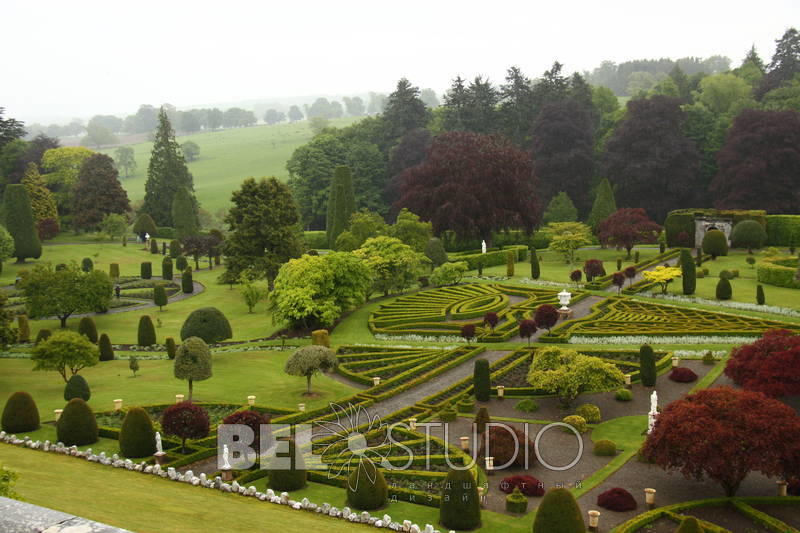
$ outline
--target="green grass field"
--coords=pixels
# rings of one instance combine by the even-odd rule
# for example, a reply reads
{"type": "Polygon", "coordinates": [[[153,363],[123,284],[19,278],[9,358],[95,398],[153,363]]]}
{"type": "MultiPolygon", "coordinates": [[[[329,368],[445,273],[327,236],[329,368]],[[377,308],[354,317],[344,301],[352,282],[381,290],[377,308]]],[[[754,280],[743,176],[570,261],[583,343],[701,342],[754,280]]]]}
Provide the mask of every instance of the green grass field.
{"type": "MultiPolygon", "coordinates": [[[[311,139],[312,134],[307,121],[290,124],[264,125],[201,133],[178,137],[177,142],[194,141],[200,148],[200,157],[187,165],[193,176],[196,195],[202,207],[212,213],[229,206],[231,192],[239,187],[242,180],[248,177],[275,176],[284,181],[288,176],[285,165],[295,149],[311,139]]],[[[120,179],[132,203],[144,198],[144,188],[152,142],[132,144],[138,169],[127,178],[121,173],[120,179]]],[[[332,120],[330,125],[342,127],[357,121],[357,116],[332,120]]],[[[113,154],[114,149],[108,149],[101,152],[113,154]]]]}

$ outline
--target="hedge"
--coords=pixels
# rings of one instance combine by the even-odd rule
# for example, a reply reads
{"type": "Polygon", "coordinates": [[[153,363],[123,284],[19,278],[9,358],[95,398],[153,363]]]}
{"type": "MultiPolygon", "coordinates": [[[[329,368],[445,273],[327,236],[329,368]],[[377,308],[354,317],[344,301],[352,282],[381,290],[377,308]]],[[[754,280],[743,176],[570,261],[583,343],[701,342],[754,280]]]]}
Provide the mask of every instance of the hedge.
{"type": "Polygon", "coordinates": [[[766,215],[766,226],[768,239],[767,244],[770,246],[791,246],[793,237],[795,246],[800,246],[800,215],[766,215]]]}
{"type": "Polygon", "coordinates": [[[304,231],[303,234],[304,240],[307,248],[312,249],[329,249],[328,245],[326,231],[304,231]]]}
{"type": "Polygon", "coordinates": [[[690,246],[694,248],[695,240],[695,218],[702,217],[732,219],[734,227],[739,222],[745,220],[756,220],[767,228],[769,234],[768,220],[769,218],[764,210],[727,210],[705,209],[682,209],[671,211],[666,217],[664,227],[668,247],[690,246]],[[680,243],[677,238],[681,232],[686,232],[691,243],[680,243]]]}
{"type": "Polygon", "coordinates": [[[481,262],[483,268],[506,264],[507,260],[507,255],[509,251],[516,252],[517,256],[517,261],[526,261],[527,255],[528,247],[523,245],[511,245],[498,250],[497,248],[484,254],[479,250],[472,250],[464,252],[454,253],[449,254],[449,260],[453,262],[458,262],[463,261],[467,263],[468,269],[474,270],[478,268],[478,263],[481,262]]]}
{"type": "Polygon", "coordinates": [[[757,280],[761,283],[782,287],[800,289],[800,281],[795,279],[798,266],[798,258],[789,256],[782,256],[780,257],[767,257],[760,260],[757,266],[757,280]]]}

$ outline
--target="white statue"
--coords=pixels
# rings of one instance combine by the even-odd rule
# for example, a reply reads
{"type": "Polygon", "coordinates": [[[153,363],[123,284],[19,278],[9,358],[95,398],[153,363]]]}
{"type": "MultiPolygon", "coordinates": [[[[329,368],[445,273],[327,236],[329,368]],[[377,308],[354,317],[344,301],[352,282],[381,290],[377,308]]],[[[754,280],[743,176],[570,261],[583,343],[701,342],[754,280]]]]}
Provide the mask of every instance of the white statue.
{"type": "Polygon", "coordinates": [[[484,255],[487,251],[486,241],[484,240],[482,240],[481,250],[484,255]]]}
{"type": "Polygon", "coordinates": [[[658,406],[658,399],[657,392],[654,390],[651,396],[651,406],[650,411],[648,414],[648,434],[650,434],[653,430],[658,413],[657,404],[658,406]]]}
{"type": "Polygon", "coordinates": [[[232,469],[232,468],[229,462],[229,450],[227,445],[226,443],[223,447],[223,465],[222,469],[224,470],[228,470],[232,469]]]}
{"type": "Polygon", "coordinates": [[[561,306],[560,310],[564,311],[568,310],[568,305],[571,300],[571,293],[564,289],[557,295],[561,306]]]}
{"type": "Polygon", "coordinates": [[[657,391],[654,390],[652,394],[651,395],[651,406],[650,411],[653,412],[657,412],[658,398],[657,391]]]}
{"type": "Polygon", "coordinates": [[[156,432],[155,435],[155,441],[157,450],[156,454],[163,454],[162,442],[160,432],[156,432]]]}

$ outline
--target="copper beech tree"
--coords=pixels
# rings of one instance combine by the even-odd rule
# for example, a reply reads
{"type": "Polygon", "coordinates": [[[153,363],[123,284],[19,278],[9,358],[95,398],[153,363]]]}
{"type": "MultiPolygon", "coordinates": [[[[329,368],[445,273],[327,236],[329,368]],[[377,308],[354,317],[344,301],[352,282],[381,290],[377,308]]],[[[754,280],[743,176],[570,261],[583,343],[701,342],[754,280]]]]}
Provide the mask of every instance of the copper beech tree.
{"type": "Polygon", "coordinates": [[[778,397],[800,394],[800,336],[789,330],[772,330],[765,333],[763,337],[750,344],[746,344],[734,349],[725,369],[725,374],[738,385],[746,389],[760,392],[771,397],[778,397]]]}
{"type": "Polygon", "coordinates": [[[530,154],[516,147],[505,137],[462,131],[455,131],[439,135],[433,140],[424,162],[403,171],[399,177],[400,199],[394,204],[397,208],[406,207],[432,223],[435,235],[450,229],[460,237],[482,238],[491,246],[493,232],[509,228],[531,230],[540,222],[542,209],[530,154]]]}
{"type": "Polygon", "coordinates": [[[769,398],[760,393],[724,387],[718,387],[697,392],[667,405],[659,415],[652,433],[648,435],[642,451],[644,457],[666,470],[678,470],[688,479],[701,480],[707,477],[717,482],[729,497],[734,496],[742,482],[751,471],[757,471],[768,477],[792,475],[800,465],[800,418],[791,407],[777,400],[769,398]]]}
{"type": "Polygon", "coordinates": [[[659,233],[662,228],[648,217],[646,211],[641,208],[623,208],[618,210],[599,224],[598,231],[600,241],[604,244],[626,248],[628,260],[631,256],[631,251],[634,245],[641,243],[655,243],[659,233]]]}

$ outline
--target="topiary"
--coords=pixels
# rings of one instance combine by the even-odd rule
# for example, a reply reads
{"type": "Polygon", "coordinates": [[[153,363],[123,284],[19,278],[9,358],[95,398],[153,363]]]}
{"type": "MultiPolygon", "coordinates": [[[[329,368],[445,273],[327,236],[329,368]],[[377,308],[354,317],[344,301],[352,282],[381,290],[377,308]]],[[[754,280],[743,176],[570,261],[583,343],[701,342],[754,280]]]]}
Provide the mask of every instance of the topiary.
{"type": "Polygon", "coordinates": [[[107,334],[104,333],[100,335],[98,343],[99,347],[99,357],[100,361],[109,361],[115,358],[114,354],[113,347],[107,334]]]}
{"type": "Polygon", "coordinates": [[[194,291],[192,270],[191,267],[186,267],[182,274],[181,279],[181,284],[182,292],[186,294],[190,294],[194,291]]]}
{"type": "Polygon", "coordinates": [[[682,383],[688,383],[696,381],[698,377],[696,373],[689,368],[685,367],[676,367],[671,371],[669,375],[669,379],[675,382],[682,383]]]}
{"type": "Polygon", "coordinates": [[[586,403],[588,404],[583,404],[576,408],[575,413],[576,415],[580,416],[586,420],[586,422],[595,424],[601,422],[601,412],[598,406],[592,404],[586,403]]]}
{"type": "Polygon", "coordinates": [[[145,238],[145,234],[154,235],[157,231],[156,224],[150,215],[146,213],[142,213],[135,222],[133,228],[133,232],[140,236],[141,240],[145,238]]]}
{"type": "Polygon", "coordinates": [[[457,412],[454,406],[450,405],[446,405],[438,414],[439,421],[446,422],[454,422],[457,418],[457,412]]]}
{"type": "Polygon", "coordinates": [[[696,287],[696,283],[697,271],[695,263],[688,249],[681,249],[680,262],[682,274],[682,287],[684,296],[694,294],[696,287]]]}
{"type": "Polygon", "coordinates": [[[478,528],[481,524],[481,513],[476,481],[469,469],[453,469],[448,471],[442,490],[440,504],[440,524],[450,530],[472,530],[478,528]]]}
{"type": "Polygon", "coordinates": [[[526,468],[532,467],[536,461],[534,443],[530,441],[522,430],[507,425],[505,426],[488,426],[488,454],[486,450],[487,438],[481,439],[481,444],[478,455],[482,457],[490,456],[494,457],[495,470],[498,470],[515,466],[526,468]]]}
{"type": "Polygon", "coordinates": [[[674,533],[704,533],[705,529],[701,526],[697,518],[690,516],[683,519],[679,526],[674,533]]]}
{"type": "Polygon", "coordinates": [[[538,497],[544,495],[545,492],[543,483],[536,478],[528,475],[515,475],[504,478],[499,485],[500,490],[507,494],[511,493],[518,488],[522,494],[526,496],[534,496],[538,497]]]}
{"type": "Polygon", "coordinates": [[[521,492],[519,488],[514,488],[512,493],[506,497],[506,511],[513,513],[522,514],[527,512],[528,500],[521,492]]]}
{"type": "Polygon", "coordinates": [[[506,275],[508,277],[513,277],[515,272],[516,251],[509,250],[506,255],[507,270],[506,275]]]}
{"type": "Polygon", "coordinates": [[[119,443],[121,454],[128,458],[135,458],[148,457],[156,453],[155,433],[151,419],[148,413],[142,407],[132,407],[126,414],[121,427],[119,435],[119,443]]]}
{"type": "Polygon", "coordinates": [[[182,255],[180,255],[176,258],[175,263],[175,267],[178,271],[183,272],[187,269],[188,265],[188,261],[186,257],[182,255]]]}
{"type": "Polygon", "coordinates": [[[594,443],[593,450],[594,455],[601,456],[612,456],[616,455],[617,450],[617,446],[613,441],[606,439],[602,439],[594,443]]]}
{"type": "Polygon", "coordinates": [[[58,440],[68,446],[72,445],[81,446],[91,444],[98,440],[98,428],[94,414],[90,406],[82,398],[73,398],[68,402],[56,424],[58,440]]]}
{"type": "Polygon", "coordinates": [[[8,399],[5,405],[0,422],[0,426],[3,431],[12,434],[36,431],[40,426],[40,420],[37,405],[29,393],[25,392],[14,392],[8,399]]]}
{"type": "Polygon", "coordinates": [[[153,293],[153,299],[154,305],[159,306],[159,310],[163,312],[163,306],[167,305],[168,299],[164,285],[160,283],[154,286],[153,293]]]}
{"type": "Polygon", "coordinates": [[[424,250],[425,255],[430,259],[433,265],[437,267],[448,261],[448,257],[442,242],[439,238],[434,237],[428,240],[424,250]]]}
{"type": "Polygon", "coordinates": [[[150,241],[150,253],[153,254],[157,254],[159,253],[159,249],[157,240],[155,238],[151,238],[150,241]]]}
{"type": "Polygon", "coordinates": [[[710,365],[712,365],[716,363],[716,361],[712,352],[710,351],[706,351],[702,359],[703,364],[710,365]]]}
{"type": "Polygon", "coordinates": [[[210,425],[208,412],[200,406],[189,401],[184,401],[179,403],[173,404],[165,409],[161,417],[161,426],[163,431],[168,435],[176,436],[182,440],[181,450],[186,454],[186,439],[199,439],[207,437],[209,433],[210,425]]]}
{"type": "Polygon", "coordinates": [[[724,269],[720,271],[718,275],[719,279],[725,279],[730,280],[734,279],[734,276],[732,272],[724,269]]]}
{"type": "Polygon", "coordinates": [[[173,264],[172,260],[169,256],[165,256],[162,261],[162,279],[170,281],[173,279],[173,264]]]}
{"type": "Polygon", "coordinates": [[[643,386],[650,387],[655,386],[657,377],[656,362],[654,351],[651,346],[645,344],[640,347],[639,355],[640,369],[640,378],[643,386]]]}
{"type": "Polygon", "coordinates": [[[476,360],[474,363],[474,374],[473,378],[474,384],[474,394],[478,402],[485,402],[489,401],[491,393],[489,361],[481,358],[476,360]]]}
{"type": "Polygon", "coordinates": [[[515,405],[515,409],[523,412],[530,413],[536,412],[539,408],[538,404],[535,400],[528,398],[529,399],[524,399],[520,401],[515,405]]]}
{"type": "Polygon", "coordinates": [[[171,240],[169,244],[169,256],[174,259],[178,258],[182,253],[181,243],[177,240],[171,240]]]}
{"type": "Polygon", "coordinates": [[[587,432],[588,428],[586,420],[582,416],[576,415],[571,415],[562,419],[562,422],[572,427],[581,434],[587,432]]]}
{"type": "Polygon", "coordinates": [[[47,340],[52,334],[51,330],[50,330],[46,328],[41,328],[37,333],[36,339],[35,340],[35,344],[39,345],[38,344],[47,340]]]}
{"type": "Polygon", "coordinates": [[[586,528],[581,511],[570,490],[563,488],[550,488],[545,494],[538,508],[533,525],[532,533],[585,533],[586,528]]]}
{"type": "Polygon", "coordinates": [[[382,473],[369,458],[364,457],[353,470],[348,478],[346,490],[348,505],[353,508],[364,511],[380,509],[386,506],[388,502],[388,486],[382,473]]]}
{"type": "Polygon", "coordinates": [[[119,263],[111,263],[109,266],[109,276],[114,279],[116,279],[120,277],[119,263]]]}
{"type": "Polygon", "coordinates": [[[477,433],[481,434],[484,433],[486,426],[490,421],[488,410],[484,407],[480,407],[478,411],[474,420],[474,425],[475,423],[477,429],[477,433]]]}
{"type": "Polygon", "coordinates": [[[143,279],[152,279],[152,262],[142,262],[140,266],[140,277],[143,279]]]}
{"type": "Polygon", "coordinates": [[[181,341],[191,337],[199,337],[209,344],[214,344],[232,337],[232,332],[230,324],[224,314],[215,307],[204,307],[193,311],[186,319],[181,329],[181,341]]]}
{"type": "Polygon", "coordinates": [[[475,408],[475,399],[472,397],[465,397],[458,401],[457,406],[457,411],[460,413],[464,413],[466,414],[474,412],[475,408]]]}
{"type": "Polygon", "coordinates": [[[89,401],[91,394],[90,387],[84,377],[78,374],[74,374],[66,383],[63,395],[65,401],[69,401],[74,398],[80,398],[85,401],[89,401]]]}
{"type": "Polygon", "coordinates": [[[277,491],[292,491],[302,489],[306,484],[307,475],[302,454],[296,453],[296,446],[294,440],[288,440],[288,456],[284,455],[273,457],[267,465],[268,475],[268,487],[277,491]]]}
{"type": "Polygon", "coordinates": [[[713,260],[720,256],[727,256],[728,252],[728,243],[725,234],[721,231],[716,229],[708,230],[703,238],[702,243],[702,249],[704,253],[711,255],[713,260]]]}
{"type": "Polygon", "coordinates": [[[149,315],[144,315],[139,319],[137,338],[137,342],[139,346],[151,346],[156,344],[156,332],[152,321],[149,315]]]}
{"type": "Polygon", "coordinates": [[[716,298],[719,300],[730,300],[732,297],[732,287],[729,280],[722,277],[718,282],[716,288],[716,298]]]}
{"type": "Polygon", "coordinates": [[[731,233],[731,246],[735,248],[744,248],[750,250],[760,248],[767,242],[767,234],[763,225],[754,220],[744,220],[737,223],[734,227],[731,233]]]}
{"type": "Polygon", "coordinates": [[[171,337],[167,337],[165,341],[166,351],[169,359],[171,360],[175,358],[177,348],[175,340],[171,337]]]}
{"type": "Polygon", "coordinates": [[[29,321],[27,315],[22,314],[17,316],[18,327],[17,330],[17,338],[19,343],[26,343],[30,342],[30,326],[29,321]]]}
{"type": "Polygon", "coordinates": [[[619,389],[615,391],[615,400],[627,402],[632,400],[633,396],[631,391],[627,389],[619,389]]]}
{"type": "Polygon", "coordinates": [[[81,264],[81,269],[83,272],[87,272],[87,273],[92,271],[94,267],[93,262],[90,258],[86,257],[82,259],[81,264]]]}
{"type": "Polygon", "coordinates": [[[627,490],[620,488],[612,488],[598,495],[597,504],[599,506],[613,511],[622,512],[636,510],[637,504],[632,495],[627,490]]]}
{"type": "Polygon", "coordinates": [[[531,248],[530,253],[531,275],[531,279],[538,279],[540,276],[540,266],[538,257],[536,253],[536,248],[531,248]]]}
{"type": "Polygon", "coordinates": [[[756,303],[759,305],[764,305],[765,303],[765,295],[763,287],[761,284],[757,284],[756,297],[756,303]]]}
{"type": "Polygon", "coordinates": [[[330,348],[330,340],[329,333],[327,329],[321,329],[312,331],[312,345],[319,345],[324,346],[330,348]]]}
{"type": "Polygon", "coordinates": [[[98,341],[98,335],[95,322],[91,317],[87,316],[81,318],[78,328],[78,333],[85,336],[89,341],[96,344],[98,341]]]}

